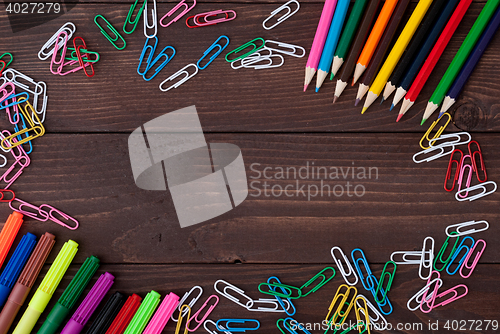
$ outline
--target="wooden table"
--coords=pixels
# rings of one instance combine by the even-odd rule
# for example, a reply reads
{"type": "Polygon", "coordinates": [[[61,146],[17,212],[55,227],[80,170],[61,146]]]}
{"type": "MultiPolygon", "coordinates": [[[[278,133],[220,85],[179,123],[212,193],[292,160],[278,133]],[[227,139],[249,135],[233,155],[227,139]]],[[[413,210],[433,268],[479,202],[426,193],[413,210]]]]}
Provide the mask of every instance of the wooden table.
{"type": "MultiPolygon", "coordinates": [[[[323,3],[319,1],[302,0],[299,13],[269,32],[261,28],[262,21],[283,1],[199,1],[193,13],[232,8],[239,15],[234,21],[204,28],[187,29],[183,19],[168,28],[158,28],[159,46],[173,45],[178,53],[156,79],[146,82],[135,72],[145,39],[141,20],[135,33],[124,36],[128,47],[118,52],[102,35],[92,20],[97,13],[105,16],[120,32],[132,1],[82,1],[62,4],[65,14],[45,22],[14,15],[11,23],[5,11],[0,11],[0,53],[11,52],[15,58],[11,67],[47,84],[49,96],[44,136],[35,140],[30,166],[12,187],[20,198],[38,205],[46,202],[79,219],[81,228],[73,232],[50,222],[40,223],[28,218],[18,234],[51,232],[57,236],[56,251],[70,238],[78,242],[81,248],[48,307],[55,303],[85,258],[94,254],[103,261],[98,274],[108,271],[117,276],[112,291],[144,295],[152,289],[164,295],[171,291],[181,296],[196,284],[204,288],[203,300],[214,292],[213,283],[221,278],[243,289],[253,299],[263,298],[256,286],[275,274],[285,283],[299,287],[322,268],[333,265],[330,249],[337,244],[348,254],[356,247],[363,249],[377,278],[393,250],[421,250],[423,238],[431,235],[436,241],[436,254],[445,239],[444,227],[461,221],[489,220],[491,229],[478,235],[489,244],[477,268],[469,279],[443,274],[443,289],[463,283],[470,287],[467,297],[427,314],[407,310],[406,301],[424,285],[415,266],[399,266],[389,296],[395,312],[386,317],[390,323],[423,323],[423,331],[391,330],[400,333],[428,333],[428,323],[439,321],[442,334],[447,320],[500,320],[499,254],[499,193],[473,202],[456,202],[454,194],[442,190],[448,158],[416,165],[411,156],[420,149],[417,143],[428,126],[419,126],[426,102],[486,1],[474,1],[414,107],[396,124],[397,111],[389,112],[389,103],[373,105],[365,115],[360,115],[361,107],[353,107],[357,88],[348,87],[336,104],[332,105],[334,82],[327,81],[319,93],[302,92],[306,58],[286,57],[284,67],[270,70],[232,69],[222,56],[181,87],[163,94],[158,88],[160,82],[185,65],[196,61],[218,36],[225,34],[232,40],[226,52],[256,37],[302,45],[309,51],[323,3]],[[134,184],[126,142],[131,131],[157,116],[195,104],[207,141],[233,143],[241,148],[249,181],[256,181],[245,202],[230,212],[199,225],[180,229],[169,191],[143,191],[134,184]],[[320,167],[377,167],[379,178],[349,180],[366,188],[364,196],[319,196],[309,199],[294,191],[291,196],[266,196],[262,184],[267,179],[253,170],[299,167],[313,164],[320,167]],[[37,51],[62,24],[71,20],[91,50],[98,51],[102,58],[95,66],[96,76],[88,79],[81,71],[64,77],[51,75],[48,61],[39,61],[37,51]]],[[[500,121],[498,111],[500,34],[485,53],[453,110],[453,122],[446,131],[467,130],[480,143],[490,180],[500,181],[500,121]]],[[[332,281],[315,293],[296,302],[299,322],[322,322],[335,291],[343,281],[339,272],[332,281]]],[[[275,313],[249,312],[224,298],[209,318],[257,318],[261,323],[260,333],[277,333],[275,313]]],[[[173,1],[157,3],[160,18],[175,5],[173,1]]],[[[320,184],[320,179],[298,179],[306,187],[320,184]]],[[[297,180],[271,180],[268,184],[284,186],[297,180]]],[[[327,180],[327,184],[347,186],[341,175],[340,180],[327,180]]],[[[5,203],[0,208],[1,217],[7,218],[10,210],[5,203]]],[[[3,113],[2,128],[11,128],[3,113]]],[[[168,323],[165,333],[174,331],[174,323],[168,323]]],[[[57,252],[53,251],[48,260],[52,262],[57,252]]],[[[360,283],[358,292],[367,295],[360,283]]]]}

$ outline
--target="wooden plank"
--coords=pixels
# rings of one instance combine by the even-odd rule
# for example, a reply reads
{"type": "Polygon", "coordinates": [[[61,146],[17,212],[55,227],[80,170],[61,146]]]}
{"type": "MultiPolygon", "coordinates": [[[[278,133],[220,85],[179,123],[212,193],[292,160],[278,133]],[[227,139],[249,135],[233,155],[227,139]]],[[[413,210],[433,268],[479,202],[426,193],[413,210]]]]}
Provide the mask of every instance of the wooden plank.
{"type": "MultiPolygon", "coordinates": [[[[303,4],[302,9],[291,19],[269,32],[261,27],[262,20],[275,8],[277,4],[233,4],[226,6],[239,12],[238,18],[230,22],[200,29],[187,29],[181,21],[166,29],[159,29],[159,46],[172,45],[178,50],[174,58],[158,77],[146,83],[135,72],[144,41],[141,25],[133,35],[126,35],[127,49],[118,52],[103,36],[93,22],[95,14],[102,14],[120,31],[128,10],[128,3],[112,4],[77,4],[69,13],[44,24],[15,34],[11,33],[6,14],[0,12],[0,31],[4,32],[1,38],[15,56],[14,67],[38,80],[43,80],[48,83],[49,99],[46,127],[51,132],[128,132],[147,121],[164,113],[190,105],[196,105],[206,132],[381,132],[421,132],[420,119],[426,102],[483,6],[481,3],[473,3],[417,102],[400,123],[396,125],[397,110],[390,112],[388,103],[373,106],[364,116],[360,115],[361,107],[353,107],[356,88],[348,88],[336,105],[331,105],[335,83],[327,82],[318,94],[311,90],[302,94],[304,70],[306,58],[287,58],[283,68],[268,70],[233,70],[221,57],[191,80],[173,91],[163,93],[157,88],[160,82],[182,67],[199,59],[205,49],[220,35],[225,34],[232,40],[226,52],[256,37],[261,37],[300,45],[309,50],[317,24],[316,18],[321,11],[321,3],[303,4]],[[89,48],[101,53],[102,59],[95,67],[97,75],[90,79],[79,73],[61,77],[51,75],[48,62],[39,61],[36,54],[45,41],[66,21],[73,21],[78,28],[77,34],[86,40],[89,48]]],[[[458,110],[454,120],[463,128],[476,131],[499,131],[500,127],[496,113],[497,84],[493,83],[484,87],[484,83],[499,77],[500,71],[497,66],[500,36],[496,36],[471,78],[457,104],[458,110]]],[[[197,12],[213,10],[214,4],[202,3],[197,7],[197,12]]]]}
{"type": "MultiPolygon", "coordinates": [[[[273,297],[259,293],[257,289],[258,284],[266,281],[269,276],[278,276],[283,283],[300,286],[322,269],[325,265],[180,265],[173,266],[158,265],[102,265],[90,283],[94,283],[99,275],[107,271],[115,275],[115,282],[108,296],[116,290],[129,295],[136,292],[143,298],[152,288],[163,296],[172,291],[180,297],[193,286],[198,285],[205,289],[201,299],[194,307],[194,311],[198,310],[203,300],[216,293],[212,286],[217,279],[222,279],[242,289],[252,299],[273,297]]],[[[500,265],[479,265],[470,278],[465,280],[457,275],[451,276],[444,274],[442,291],[458,284],[464,284],[468,286],[469,291],[467,296],[448,305],[437,308],[426,315],[420,311],[410,312],[406,307],[407,300],[426,284],[418,276],[416,266],[399,266],[391,289],[388,295],[395,311],[385,318],[395,327],[399,323],[422,324],[423,331],[400,330],[399,333],[432,333],[428,329],[429,322],[439,321],[440,328],[444,332],[443,325],[449,320],[498,320],[498,309],[500,305],[500,288],[492,282],[491,277],[497,277],[500,273],[500,265]]],[[[294,318],[303,323],[321,323],[328,311],[328,307],[339,285],[345,283],[338,272],[334,279],[316,292],[304,298],[294,301],[297,311],[294,318]]],[[[286,317],[277,313],[250,312],[221,296],[220,302],[208,318],[215,321],[221,318],[245,318],[258,319],[261,324],[260,333],[274,333],[278,332],[275,326],[277,319],[286,317]]],[[[78,266],[72,265],[59,286],[46,311],[41,317],[37,329],[76,272],[78,266]]],[[[374,303],[370,294],[358,282],[357,291],[366,296],[374,303]]],[[[170,320],[163,333],[174,333],[175,323],[170,320]]],[[[371,265],[373,272],[378,278],[382,269],[382,265],[371,265]]],[[[485,328],[483,323],[483,330],[474,332],[486,333],[485,328]]],[[[352,313],[348,319],[355,319],[352,313]]],[[[450,329],[449,333],[459,333],[450,329]]],[[[87,294],[88,287],[83,295],[87,294]]],[[[95,313],[91,320],[95,319],[95,313]]]]}
{"type": "MultiPolygon", "coordinates": [[[[448,159],[415,165],[411,157],[418,149],[418,134],[206,134],[206,141],[232,143],[241,147],[250,188],[246,201],[230,212],[201,224],[181,229],[169,192],[142,190],[135,186],[129,161],[126,134],[48,134],[36,140],[31,165],[11,187],[20,198],[37,205],[48,203],[77,218],[81,225],[76,233],[49,222],[41,223],[28,219],[21,231],[40,234],[47,231],[57,234],[59,244],[71,237],[83,245],[91,244],[97,254],[106,254],[107,262],[146,263],[326,263],[331,261],[329,250],[334,245],[345,247],[347,252],[358,246],[370,250],[370,261],[383,264],[394,250],[420,249],[424,238],[429,235],[435,237],[437,250],[445,239],[444,228],[451,224],[472,220],[488,220],[491,224],[490,230],[480,235],[489,243],[481,263],[497,263],[499,225],[494,223],[498,215],[499,193],[471,202],[456,202],[453,193],[444,192],[443,185],[448,159]],[[332,189],[336,186],[344,186],[344,195],[320,194],[309,199],[299,191],[278,196],[263,192],[265,180],[271,186],[285,187],[299,182],[299,187],[321,188],[321,180],[332,189]],[[340,179],[313,178],[303,179],[290,172],[289,179],[276,179],[277,167],[303,169],[313,164],[317,167],[338,167],[340,179]],[[378,180],[373,169],[372,179],[343,179],[341,171],[353,167],[378,168],[378,180]],[[365,186],[365,194],[361,197],[354,196],[352,192],[357,185],[365,186]],[[351,197],[347,193],[347,181],[351,181],[351,197]]],[[[480,142],[490,180],[500,180],[499,134],[474,134],[472,138],[480,142]]],[[[7,218],[10,208],[5,204],[0,207],[1,217],[7,218]]],[[[78,261],[84,261],[84,254],[76,256],[78,261]]]]}

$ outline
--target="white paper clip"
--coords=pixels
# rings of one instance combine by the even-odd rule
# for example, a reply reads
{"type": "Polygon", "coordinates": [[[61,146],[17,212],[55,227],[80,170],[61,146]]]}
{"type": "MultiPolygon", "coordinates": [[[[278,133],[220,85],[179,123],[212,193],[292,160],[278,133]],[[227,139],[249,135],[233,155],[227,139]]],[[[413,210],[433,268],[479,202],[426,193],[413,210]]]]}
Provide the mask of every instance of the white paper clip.
{"type": "Polygon", "coordinates": [[[441,287],[443,283],[441,279],[440,278],[436,278],[432,280],[408,300],[407,304],[407,308],[411,311],[415,311],[420,308],[421,301],[424,294],[429,290],[432,285],[432,284],[436,283],[439,287],[432,292],[432,293],[427,296],[426,295],[426,300],[431,300],[433,297],[434,291],[436,291],[441,287]],[[413,301],[417,302],[418,303],[416,307],[412,307],[410,306],[413,301]]]}
{"type": "Polygon", "coordinates": [[[223,280],[217,280],[214,284],[214,288],[216,292],[235,303],[242,307],[248,309],[252,308],[254,301],[254,300],[246,295],[244,291],[237,287],[223,280]],[[248,300],[247,301],[246,303],[242,303],[239,299],[234,296],[230,294],[229,294],[227,290],[233,291],[248,300]],[[222,291],[217,288],[217,284],[221,283],[225,285],[225,286],[222,291]]]}
{"type": "Polygon", "coordinates": [[[304,57],[306,53],[305,49],[303,47],[287,43],[270,40],[266,40],[264,46],[271,50],[282,54],[300,58],[304,57]],[[277,46],[273,47],[269,46],[269,44],[273,45],[273,44],[277,46]]]}
{"type": "Polygon", "coordinates": [[[264,46],[264,47],[257,51],[251,54],[246,57],[230,63],[231,64],[231,68],[235,70],[245,67],[244,64],[248,65],[258,61],[262,59],[270,57],[272,54],[272,50],[264,46]],[[239,61],[240,65],[236,65],[239,61]]]}
{"type": "Polygon", "coordinates": [[[300,7],[300,3],[296,0],[291,0],[271,12],[270,16],[263,21],[262,25],[264,29],[269,30],[273,29],[275,27],[281,23],[286,20],[299,11],[300,7]],[[273,25],[269,27],[266,26],[266,22],[267,22],[279,13],[285,10],[286,10],[286,13],[277,19],[277,22],[273,25]],[[292,11],[292,10],[289,5],[289,4],[294,3],[298,6],[297,7],[296,9],[292,11]]]}
{"type": "MultiPolygon", "coordinates": [[[[43,61],[47,59],[53,54],[54,50],[53,45],[54,45],[58,35],[64,30],[68,35],[68,40],[70,39],[76,30],[76,28],[74,24],[70,22],[67,22],[57,31],[52,36],[42,47],[38,54],[39,59],[43,61]],[[49,50],[49,52],[45,54],[45,50],[49,50]]],[[[57,52],[62,46],[62,43],[59,43],[57,52]]]]}
{"type": "Polygon", "coordinates": [[[173,88],[177,88],[178,87],[191,78],[195,76],[198,72],[198,66],[192,63],[187,65],[172,75],[168,78],[161,82],[159,86],[160,90],[164,92],[168,91],[173,88]],[[161,87],[167,82],[171,81],[176,78],[185,73],[185,77],[173,85],[165,89],[161,87]],[[194,67],[195,69],[194,73],[190,75],[188,71],[186,69],[190,67],[194,67]]]}
{"type": "Polygon", "coordinates": [[[156,0],[153,0],[154,7],[151,11],[152,15],[152,25],[149,25],[147,11],[148,13],[147,6],[147,0],[146,1],[143,14],[144,28],[144,34],[146,38],[152,38],[156,36],[157,34],[157,17],[156,0]],[[147,29],[154,29],[154,34],[152,35],[148,35],[147,33],[147,29]]]}
{"type": "Polygon", "coordinates": [[[472,220],[474,221],[470,221],[451,225],[447,226],[445,230],[446,235],[450,237],[457,236],[462,236],[471,234],[479,232],[485,231],[489,228],[489,224],[486,220],[476,221],[472,220]],[[484,223],[485,227],[483,228],[478,229],[474,228],[469,227],[471,226],[483,224],[484,223]],[[467,230],[462,232],[461,229],[467,227],[469,228],[467,230]],[[454,231],[449,232],[449,229],[453,229],[454,231]],[[456,232],[456,234],[452,235],[451,232],[456,232]]]}
{"type": "MultiPolygon", "coordinates": [[[[377,309],[364,295],[358,293],[357,297],[361,297],[365,300],[366,304],[370,309],[372,311],[371,313],[376,315],[378,317],[374,318],[371,314],[368,314],[369,320],[370,318],[370,323],[373,324],[374,328],[378,330],[387,329],[388,323],[384,316],[377,309]],[[381,321],[383,325],[382,327],[376,322],[380,320],[381,321]]],[[[356,299],[356,303],[359,308],[359,311],[366,317],[365,313],[364,308],[356,299]]]]}
{"type": "MultiPolygon", "coordinates": [[[[211,320],[206,320],[203,326],[208,333],[213,334],[219,334],[220,332],[215,322],[211,320]],[[212,326],[216,328],[216,330],[211,330],[207,327],[207,323],[208,324],[214,325],[212,326]]],[[[232,334],[231,332],[224,330],[223,331],[223,333],[226,334],[232,334]]],[[[224,328],[223,326],[220,326],[223,330],[224,328]]]]}
{"type": "Polygon", "coordinates": [[[416,163],[429,162],[437,159],[452,153],[454,151],[455,147],[454,145],[446,145],[446,142],[443,147],[443,145],[437,145],[421,151],[413,155],[413,161],[416,163]],[[421,155],[426,155],[427,157],[421,160],[417,160],[416,158],[421,155]],[[439,150],[439,153],[435,154],[436,155],[427,156],[428,154],[437,151],[439,150]],[[447,151],[446,148],[450,148],[447,151]]]}
{"type": "MultiPolygon", "coordinates": [[[[195,286],[192,288],[187,292],[186,292],[180,300],[178,304],[177,311],[180,311],[186,300],[194,291],[198,289],[200,291],[198,295],[195,297],[187,304],[191,310],[194,305],[200,298],[203,293],[203,289],[199,286],[195,286]]],[[[179,321],[178,320],[178,316],[174,317],[175,309],[171,316],[171,320],[175,322],[179,321]]],[[[183,312],[182,317],[185,317],[189,310],[188,308],[185,308],[183,312]]]]}
{"type": "Polygon", "coordinates": [[[274,54],[269,55],[271,56],[266,56],[259,58],[259,59],[248,62],[244,61],[248,58],[246,58],[242,60],[242,64],[244,68],[252,68],[257,70],[262,69],[274,68],[281,67],[284,63],[284,58],[280,55],[274,54]],[[278,58],[280,59],[280,63],[274,63],[273,58],[278,58]],[[263,64],[258,64],[261,62],[267,62],[263,64]]]}
{"type": "MultiPolygon", "coordinates": [[[[288,311],[290,308],[290,304],[287,299],[282,299],[285,305],[285,309],[281,308],[280,304],[278,303],[277,299],[273,299],[259,298],[258,300],[254,300],[252,301],[252,305],[250,307],[246,307],[248,311],[263,312],[269,312],[280,313],[288,311]],[[266,307],[258,306],[258,304],[270,304],[275,306],[273,307],[266,307]],[[256,306],[256,309],[251,307],[256,306]]],[[[247,304],[248,305],[250,304],[250,300],[247,304]]]]}
{"type": "Polygon", "coordinates": [[[424,239],[423,243],[423,247],[421,253],[421,257],[419,267],[419,274],[420,278],[424,280],[428,280],[432,273],[433,268],[434,254],[434,250],[435,242],[433,238],[429,236],[424,239]],[[422,272],[423,272],[423,268],[428,269],[428,275],[424,276],[422,272]],[[427,241],[429,240],[431,244],[428,248],[427,246],[427,241]],[[429,256],[428,260],[426,255],[430,255],[429,256]]]}
{"type": "Polygon", "coordinates": [[[470,142],[471,140],[471,135],[467,132],[458,132],[456,133],[446,134],[439,136],[441,137],[431,139],[429,142],[430,146],[441,146],[441,147],[454,145],[455,146],[466,144],[470,142]],[[449,141],[435,145],[437,141],[446,139],[450,139],[448,138],[456,138],[456,140],[450,141],[449,141]],[[461,136],[464,135],[468,138],[464,141],[461,141],[461,136]]]}
{"type": "Polygon", "coordinates": [[[413,264],[420,264],[421,259],[422,255],[422,251],[396,251],[391,254],[390,259],[392,261],[398,265],[413,264]],[[399,261],[398,257],[401,257],[401,261],[399,261]]]}
{"type": "Polygon", "coordinates": [[[472,201],[494,193],[497,189],[497,185],[495,182],[491,181],[487,181],[487,182],[480,183],[470,187],[463,189],[462,189],[455,194],[455,197],[457,201],[465,201],[467,200],[472,201]],[[472,196],[468,195],[462,198],[460,197],[461,193],[467,193],[478,189],[482,189],[482,191],[478,194],[472,196]],[[493,189],[489,191],[487,189],[486,185],[493,185],[493,189]]]}
{"type": "Polygon", "coordinates": [[[340,247],[336,246],[332,248],[331,249],[331,255],[335,263],[344,279],[347,284],[352,286],[356,285],[358,281],[358,277],[356,274],[354,269],[346,256],[340,247]],[[335,256],[334,251],[338,250],[345,263],[348,270],[348,272],[344,271],[344,266],[339,259],[335,256]],[[352,274],[355,278],[354,282],[349,282],[348,278],[351,276],[352,274]]]}

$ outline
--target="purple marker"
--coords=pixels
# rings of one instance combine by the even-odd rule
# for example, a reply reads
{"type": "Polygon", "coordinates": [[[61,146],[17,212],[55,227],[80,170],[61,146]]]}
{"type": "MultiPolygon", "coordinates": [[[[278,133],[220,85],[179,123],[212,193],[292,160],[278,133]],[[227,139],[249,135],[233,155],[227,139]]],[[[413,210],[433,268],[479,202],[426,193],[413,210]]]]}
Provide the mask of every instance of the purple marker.
{"type": "Polygon", "coordinates": [[[114,276],[107,272],[102,275],[99,278],[88,294],[78,308],[66,325],[60,334],[79,334],[87,323],[93,313],[113,284],[114,282],[114,276]]]}

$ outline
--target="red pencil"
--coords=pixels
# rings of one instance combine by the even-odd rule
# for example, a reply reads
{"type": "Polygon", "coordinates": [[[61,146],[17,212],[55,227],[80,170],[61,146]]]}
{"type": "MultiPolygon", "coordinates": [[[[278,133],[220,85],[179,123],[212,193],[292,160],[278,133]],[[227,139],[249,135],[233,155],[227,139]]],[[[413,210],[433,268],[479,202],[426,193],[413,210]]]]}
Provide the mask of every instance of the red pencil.
{"type": "Polygon", "coordinates": [[[472,0],[461,0],[444,29],[419,72],[405,96],[401,109],[399,113],[399,117],[405,114],[415,101],[430,75],[459,24],[467,11],[470,4],[471,4],[472,0]]]}

